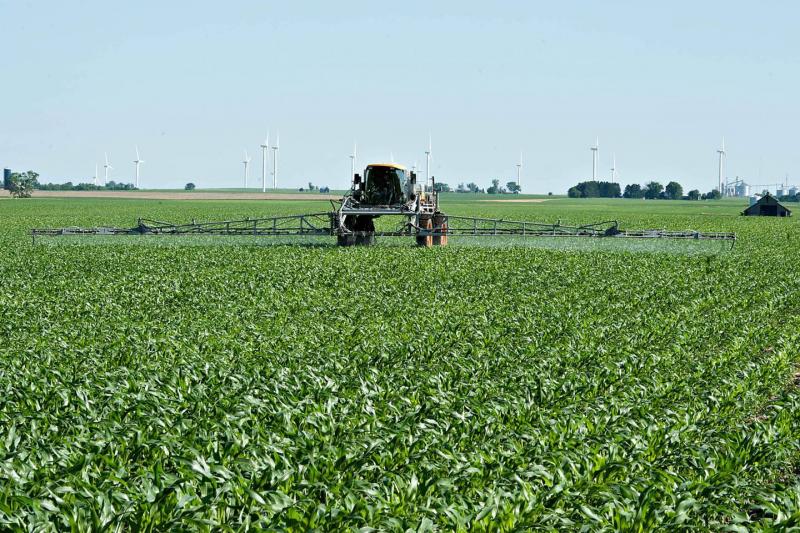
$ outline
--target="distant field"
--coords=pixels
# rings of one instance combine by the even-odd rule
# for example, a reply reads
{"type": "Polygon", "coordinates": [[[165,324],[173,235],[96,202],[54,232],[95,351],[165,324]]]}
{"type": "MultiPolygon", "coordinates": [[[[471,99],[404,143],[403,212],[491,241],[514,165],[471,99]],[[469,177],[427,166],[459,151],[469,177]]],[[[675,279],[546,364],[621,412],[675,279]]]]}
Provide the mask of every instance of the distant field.
{"type": "MultiPolygon", "coordinates": [[[[195,193],[256,193],[261,194],[261,187],[246,188],[198,188],[193,191],[189,191],[195,193]]],[[[316,196],[321,194],[318,190],[312,191],[307,190],[299,191],[299,188],[279,188],[277,189],[267,188],[267,194],[300,194],[308,196],[316,196]]],[[[141,189],[142,191],[153,192],[188,192],[181,188],[179,189],[141,189]]],[[[330,194],[337,195],[341,195],[345,190],[331,190],[330,194]]]]}
{"type": "MultiPolygon", "coordinates": [[[[325,201],[342,197],[339,195],[314,193],[284,192],[271,193],[251,192],[195,191],[159,191],[155,190],[145,191],[110,191],[36,191],[32,198],[102,198],[135,199],[170,200],[318,200],[325,201]]],[[[7,192],[3,191],[3,195],[7,196],[7,192]]]]}
{"type": "MultiPolygon", "coordinates": [[[[325,201],[340,198],[346,191],[333,191],[324,194],[317,191],[300,191],[296,189],[284,189],[270,190],[265,193],[253,188],[246,189],[240,188],[221,188],[217,189],[196,189],[192,191],[187,191],[183,189],[144,189],[128,191],[101,190],[97,191],[54,191],[42,190],[34,192],[33,198],[124,198],[128,199],[217,200],[291,200],[304,199],[325,201]]],[[[443,193],[441,198],[448,199],[457,199],[464,201],[483,199],[490,199],[508,201],[526,201],[537,198],[555,198],[551,196],[537,195],[499,195],[443,193]]],[[[0,199],[9,197],[9,192],[0,189],[0,199]]]]}
{"type": "Polygon", "coordinates": [[[700,254],[658,242],[604,249],[579,249],[562,240],[548,247],[481,244],[419,250],[409,242],[365,248],[336,248],[327,240],[304,246],[268,245],[268,240],[161,245],[154,241],[45,239],[33,246],[27,231],[36,226],[131,224],[139,217],[176,221],[225,219],[320,211],[317,198],[263,201],[236,194],[237,200],[138,199],[127,194],[119,198],[47,198],[0,201],[0,529],[155,530],[196,529],[485,531],[554,530],[785,530],[800,525],[800,228],[798,219],[740,218],[747,201],[691,202],[539,198],[539,202],[491,202],[487,195],[443,195],[446,213],[574,224],[617,219],[622,227],[736,231],[736,247],[704,248],[700,254]]]}

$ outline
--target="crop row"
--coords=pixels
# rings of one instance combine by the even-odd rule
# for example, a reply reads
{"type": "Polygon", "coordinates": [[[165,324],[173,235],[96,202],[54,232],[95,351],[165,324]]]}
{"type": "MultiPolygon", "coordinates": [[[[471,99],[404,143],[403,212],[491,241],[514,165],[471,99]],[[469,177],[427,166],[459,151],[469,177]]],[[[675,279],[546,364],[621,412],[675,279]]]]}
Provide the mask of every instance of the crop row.
{"type": "MultiPolygon", "coordinates": [[[[186,528],[511,530],[529,527],[560,529],[742,528],[798,526],[800,507],[797,479],[800,397],[795,380],[799,329],[796,238],[771,220],[755,225],[731,218],[742,236],[732,252],[701,254],[470,246],[428,250],[393,246],[368,249],[274,246],[143,246],[30,243],[24,233],[34,217],[62,224],[71,214],[33,205],[2,221],[0,305],[0,518],[3,527],[159,529],[186,528]]],[[[628,216],[638,227],[687,224],[717,228],[700,214],[658,218],[633,209],[628,216]]],[[[216,218],[244,207],[165,204],[173,218],[216,218]]],[[[114,204],[106,216],[125,221],[134,207],[114,204]]],[[[574,220],[597,216],[591,205],[574,220]]],[[[495,206],[482,208],[488,214],[505,214],[495,206]]]]}

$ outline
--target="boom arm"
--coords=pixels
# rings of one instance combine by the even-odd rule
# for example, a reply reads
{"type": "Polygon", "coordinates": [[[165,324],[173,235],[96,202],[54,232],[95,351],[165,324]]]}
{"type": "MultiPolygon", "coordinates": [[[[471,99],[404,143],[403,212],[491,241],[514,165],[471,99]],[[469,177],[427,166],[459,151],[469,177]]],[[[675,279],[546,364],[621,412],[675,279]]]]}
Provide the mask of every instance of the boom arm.
{"type": "MultiPolygon", "coordinates": [[[[488,237],[497,236],[546,237],[646,238],[712,240],[735,241],[736,233],[718,232],[672,231],[660,229],[636,230],[621,230],[617,221],[607,221],[577,226],[562,225],[560,221],[553,224],[485,218],[440,215],[443,222],[436,227],[423,226],[412,217],[408,222],[388,231],[371,231],[369,235],[402,237],[453,236],[488,237]]],[[[206,235],[299,236],[337,236],[355,233],[339,223],[342,214],[333,212],[262,218],[249,218],[234,220],[177,224],[140,218],[132,228],[102,227],[88,228],[74,227],[33,229],[31,233],[34,239],[39,236],[136,235],[206,235]]],[[[390,214],[376,211],[375,215],[390,214]]]]}

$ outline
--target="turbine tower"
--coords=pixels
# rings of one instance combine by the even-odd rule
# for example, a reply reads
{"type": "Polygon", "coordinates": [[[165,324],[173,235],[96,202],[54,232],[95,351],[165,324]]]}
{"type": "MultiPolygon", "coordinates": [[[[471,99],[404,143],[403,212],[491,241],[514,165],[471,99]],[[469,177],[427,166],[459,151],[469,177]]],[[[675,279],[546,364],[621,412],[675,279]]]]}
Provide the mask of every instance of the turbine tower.
{"type": "Polygon", "coordinates": [[[429,133],[429,144],[428,148],[425,152],[426,156],[426,184],[430,183],[431,179],[430,172],[430,163],[432,152],[432,138],[429,133]]]}
{"type": "Polygon", "coordinates": [[[717,150],[718,155],[719,153],[718,172],[719,191],[722,196],[726,195],[725,194],[725,188],[723,183],[724,163],[724,159],[726,155],[724,138],[723,136],[721,148],[717,150]]]}
{"type": "Polygon", "coordinates": [[[273,150],[273,189],[277,189],[277,164],[279,145],[279,132],[276,136],[275,144],[272,148],[273,150]]]}
{"type": "Polygon", "coordinates": [[[610,170],[611,170],[611,183],[615,183],[616,179],[616,165],[615,154],[616,153],[612,154],[612,166],[610,170]]]}
{"type": "Polygon", "coordinates": [[[244,188],[247,189],[248,183],[248,167],[251,160],[246,150],[245,149],[245,154],[244,159],[242,162],[244,166],[244,188]]]}
{"type": "Polygon", "coordinates": [[[109,171],[113,169],[113,167],[109,162],[107,153],[105,153],[104,176],[104,186],[108,183],[109,171]]]}
{"type": "Polygon", "coordinates": [[[517,169],[517,186],[520,192],[521,192],[521,179],[522,157],[522,152],[520,152],[520,159],[518,164],[516,165],[517,169]]]}
{"type": "Polygon", "coordinates": [[[596,141],[595,145],[591,147],[592,155],[592,181],[596,181],[597,159],[598,152],[599,148],[599,137],[596,141]]]}
{"type": "Polygon", "coordinates": [[[135,188],[138,189],[139,187],[139,166],[140,164],[146,162],[143,160],[141,160],[139,153],[138,146],[136,146],[136,160],[133,161],[135,165],[135,188]]]}
{"type": "Polygon", "coordinates": [[[266,192],[266,183],[267,169],[266,171],[267,164],[269,145],[269,131],[264,143],[259,146],[262,150],[262,192],[266,192]]]}
{"type": "Polygon", "coordinates": [[[357,151],[357,146],[355,142],[354,141],[353,151],[351,155],[349,157],[351,160],[351,170],[349,182],[352,182],[353,178],[355,174],[356,163],[357,151]]]}

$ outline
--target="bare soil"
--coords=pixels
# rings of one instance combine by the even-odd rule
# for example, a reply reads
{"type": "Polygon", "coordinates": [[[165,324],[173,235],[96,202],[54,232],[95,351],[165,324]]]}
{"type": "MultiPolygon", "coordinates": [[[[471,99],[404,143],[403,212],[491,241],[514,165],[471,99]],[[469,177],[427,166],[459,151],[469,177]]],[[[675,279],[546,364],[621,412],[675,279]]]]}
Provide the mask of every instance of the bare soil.
{"type": "Polygon", "coordinates": [[[539,203],[547,201],[547,199],[494,199],[490,200],[481,200],[479,201],[486,202],[512,203],[539,203]]]}

